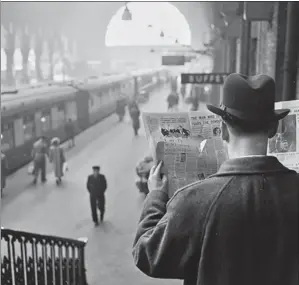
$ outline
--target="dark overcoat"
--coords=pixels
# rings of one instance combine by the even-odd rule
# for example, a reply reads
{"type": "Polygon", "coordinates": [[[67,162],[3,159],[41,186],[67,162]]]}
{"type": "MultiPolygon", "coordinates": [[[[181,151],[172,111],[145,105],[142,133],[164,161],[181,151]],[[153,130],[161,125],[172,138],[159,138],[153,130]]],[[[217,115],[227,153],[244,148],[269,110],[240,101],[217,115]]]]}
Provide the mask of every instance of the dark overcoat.
{"type": "Polygon", "coordinates": [[[133,127],[136,129],[139,129],[140,127],[140,111],[137,105],[135,107],[134,105],[129,108],[130,115],[133,123],[133,127]]]}
{"type": "Polygon", "coordinates": [[[100,198],[103,197],[105,192],[107,188],[107,182],[105,176],[101,174],[100,174],[96,177],[93,175],[89,175],[87,181],[87,188],[91,196],[94,197],[100,198]]]}
{"type": "Polygon", "coordinates": [[[203,181],[192,184],[177,191],[169,201],[168,196],[165,192],[158,190],[150,192],[145,202],[133,247],[133,254],[135,263],[140,270],[151,277],[173,279],[182,279],[186,285],[298,285],[299,262],[298,239],[298,220],[299,178],[297,173],[286,168],[274,157],[267,156],[232,159],[224,162],[217,173],[203,181]]]}

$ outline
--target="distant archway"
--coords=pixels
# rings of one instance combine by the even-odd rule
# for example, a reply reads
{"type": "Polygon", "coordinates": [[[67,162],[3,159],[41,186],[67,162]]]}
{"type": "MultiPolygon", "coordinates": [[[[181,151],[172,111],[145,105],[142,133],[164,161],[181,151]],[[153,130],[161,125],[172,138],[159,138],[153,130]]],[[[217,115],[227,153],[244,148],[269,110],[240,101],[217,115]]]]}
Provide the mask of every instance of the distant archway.
{"type": "Polygon", "coordinates": [[[106,47],[121,46],[165,46],[181,44],[182,45],[191,45],[191,29],[184,15],[173,5],[167,2],[130,2],[127,5],[132,14],[132,21],[123,21],[122,16],[125,6],[120,7],[111,19],[106,30],[105,43],[106,47]],[[164,37],[159,36],[162,30],[164,34],[164,37]]]}

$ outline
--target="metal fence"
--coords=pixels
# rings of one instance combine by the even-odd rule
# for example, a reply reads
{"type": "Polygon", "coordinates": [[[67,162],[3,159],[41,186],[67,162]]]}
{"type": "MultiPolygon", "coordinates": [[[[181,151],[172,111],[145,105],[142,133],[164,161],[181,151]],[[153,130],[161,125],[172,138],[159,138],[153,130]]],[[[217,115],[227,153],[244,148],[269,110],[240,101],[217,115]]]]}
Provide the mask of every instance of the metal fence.
{"type": "Polygon", "coordinates": [[[1,285],[87,285],[85,267],[84,250],[87,243],[87,238],[83,238],[77,240],[31,233],[1,228],[1,285]]]}

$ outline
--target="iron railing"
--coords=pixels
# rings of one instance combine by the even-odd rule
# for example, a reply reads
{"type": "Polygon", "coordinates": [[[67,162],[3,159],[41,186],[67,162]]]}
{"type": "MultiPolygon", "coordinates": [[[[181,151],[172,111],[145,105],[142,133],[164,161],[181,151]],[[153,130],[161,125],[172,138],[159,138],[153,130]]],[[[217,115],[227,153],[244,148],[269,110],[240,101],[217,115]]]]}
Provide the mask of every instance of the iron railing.
{"type": "Polygon", "coordinates": [[[87,242],[87,238],[83,238],[77,240],[31,233],[27,232],[1,228],[1,285],[87,285],[85,268],[84,251],[87,242]]]}

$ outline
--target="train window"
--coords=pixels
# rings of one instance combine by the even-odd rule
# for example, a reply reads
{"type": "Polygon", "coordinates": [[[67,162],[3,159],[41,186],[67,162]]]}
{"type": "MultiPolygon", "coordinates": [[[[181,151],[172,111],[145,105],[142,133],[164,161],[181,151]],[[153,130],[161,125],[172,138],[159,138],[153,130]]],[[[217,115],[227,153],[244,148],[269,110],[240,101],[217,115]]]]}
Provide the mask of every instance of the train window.
{"type": "Polygon", "coordinates": [[[61,126],[65,124],[65,107],[64,103],[62,103],[58,105],[57,110],[57,126],[61,126]]]}
{"type": "Polygon", "coordinates": [[[110,96],[109,92],[110,93],[108,89],[105,93],[104,92],[101,98],[101,102],[104,106],[105,105],[109,102],[109,94],[110,96]]]}
{"type": "Polygon", "coordinates": [[[110,96],[109,95],[109,100],[112,101],[115,96],[116,93],[116,89],[111,89],[110,96]]]}
{"type": "Polygon", "coordinates": [[[115,89],[110,89],[109,96],[109,102],[111,102],[113,100],[115,92],[115,89]]]}
{"type": "Polygon", "coordinates": [[[42,130],[44,133],[50,130],[51,130],[51,118],[50,111],[43,111],[42,113],[41,120],[42,130]]]}
{"type": "Polygon", "coordinates": [[[9,123],[7,124],[2,124],[1,128],[2,133],[1,134],[1,149],[4,151],[9,150],[7,149],[12,149],[14,146],[14,138],[13,123],[9,123]]]}
{"type": "Polygon", "coordinates": [[[94,95],[90,95],[89,100],[89,106],[91,109],[94,105],[94,95]]]}
{"type": "Polygon", "coordinates": [[[107,98],[108,94],[107,96],[108,92],[106,91],[102,93],[101,100],[101,104],[104,105],[107,103],[107,98]]]}
{"type": "Polygon", "coordinates": [[[24,140],[25,142],[30,140],[35,137],[35,122],[34,115],[28,115],[23,118],[23,124],[24,136],[24,140]]]}

